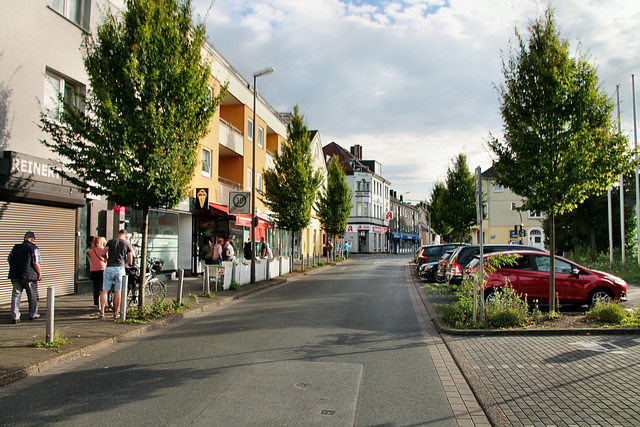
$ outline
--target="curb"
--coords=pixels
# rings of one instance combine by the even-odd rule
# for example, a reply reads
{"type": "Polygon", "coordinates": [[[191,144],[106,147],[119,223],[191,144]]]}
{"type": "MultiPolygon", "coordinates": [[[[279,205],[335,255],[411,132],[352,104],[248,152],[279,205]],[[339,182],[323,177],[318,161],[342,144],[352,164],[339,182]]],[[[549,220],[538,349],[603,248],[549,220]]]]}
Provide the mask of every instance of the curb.
{"type": "Polygon", "coordinates": [[[213,308],[225,305],[229,301],[237,300],[250,295],[287,282],[287,278],[276,278],[254,288],[243,291],[231,296],[219,297],[203,303],[198,307],[188,308],[182,312],[173,314],[144,323],[139,323],[135,329],[105,338],[95,343],[58,355],[34,365],[26,366],[6,373],[0,376],[0,387],[3,387],[15,381],[44,371],[80,357],[84,355],[106,348],[108,346],[134,338],[181,320],[194,317],[213,308]]]}

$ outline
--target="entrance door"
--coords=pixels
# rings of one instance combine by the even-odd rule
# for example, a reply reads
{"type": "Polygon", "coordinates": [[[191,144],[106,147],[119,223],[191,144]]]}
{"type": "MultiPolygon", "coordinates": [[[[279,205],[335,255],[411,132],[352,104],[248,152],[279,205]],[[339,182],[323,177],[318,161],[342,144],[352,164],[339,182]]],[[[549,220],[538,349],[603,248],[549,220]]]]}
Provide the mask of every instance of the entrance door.
{"type": "Polygon", "coordinates": [[[529,232],[529,246],[536,247],[534,248],[544,249],[543,235],[541,230],[539,229],[531,229],[529,232]]]}

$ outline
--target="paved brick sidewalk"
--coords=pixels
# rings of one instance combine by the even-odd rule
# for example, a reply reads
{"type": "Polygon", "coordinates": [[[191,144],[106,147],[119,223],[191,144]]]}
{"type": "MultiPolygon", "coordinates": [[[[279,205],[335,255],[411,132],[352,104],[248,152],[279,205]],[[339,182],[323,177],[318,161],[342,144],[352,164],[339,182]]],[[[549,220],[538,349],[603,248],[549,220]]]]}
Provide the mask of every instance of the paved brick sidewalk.
{"type": "Polygon", "coordinates": [[[609,336],[566,335],[558,336],[447,336],[448,344],[458,347],[506,417],[513,426],[640,426],[640,335],[615,335],[609,336]]]}

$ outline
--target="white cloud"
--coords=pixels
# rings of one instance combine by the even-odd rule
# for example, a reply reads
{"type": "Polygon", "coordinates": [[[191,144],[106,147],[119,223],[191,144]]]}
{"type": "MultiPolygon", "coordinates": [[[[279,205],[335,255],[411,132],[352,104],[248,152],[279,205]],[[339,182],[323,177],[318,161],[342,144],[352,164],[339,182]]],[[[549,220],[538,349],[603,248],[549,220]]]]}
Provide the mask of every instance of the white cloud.
{"type": "MultiPolygon", "coordinates": [[[[347,148],[355,144],[362,144],[365,156],[382,162],[385,175],[399,194],[410,190],[413,199],[427,197],[434,181],[443,179],[453,157],[462,152],[468,154],[470,168],[491,166],[484,144],[490,132],[499,136],[502,128],[497,93],[492,85],[503,82],[500,67],[501,52],[507,52],[516,26],[525,36],[528,23],[544,10],[546,2],[527,0],[216,0],[207,21],[210,42],[246,77],[266,66],[273,66],[277,72],[261,81],[261,94],[279,111],[290,111],[298,103],[310,128],[320,130],[324,144],[334,141],[347,148]]],[[[632,132],[630,74],[640,71],[638,28],[640,24],[640,2],[629,0],[564,0],[555,4],[557,23],[575,48],[580,39],[583,53],[588,52],[598,68],[603,90],[613,96],[616,84],[621,84],[622,131],[632,132]]],[[[205,13],[210,0],[194,0],[196,13],[205,13]]]]}

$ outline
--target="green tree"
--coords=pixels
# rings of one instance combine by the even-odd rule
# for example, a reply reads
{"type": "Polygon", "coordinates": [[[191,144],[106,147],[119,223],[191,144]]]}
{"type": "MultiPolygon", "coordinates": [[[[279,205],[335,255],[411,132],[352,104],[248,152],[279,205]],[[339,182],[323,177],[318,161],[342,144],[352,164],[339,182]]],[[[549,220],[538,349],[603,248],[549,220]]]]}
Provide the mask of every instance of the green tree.
{"type": "Polygon", "coordinates": [[[475,189],[475,179],[468,167],[466,154],[459,154],[454,161],[453,167],[448,167],[446,182],[447,191],[444,195],[443,206],[446,213],[445,221],[451,227],[453,236],[460,241],[464,241],[468,236],[471,225],[476,224],[475,189]]]}
{"type": "MultiPolygon", "coordinates": [[[[207,85],[210,69],[201,56],[205,31],[203,24],[192,26],[190,0],[128,0],[120,18],[108,11],[95,35],[86,34],[83,41],[84,64],[88,74],[91,86],[82,103],[66,101],[59,120],[52,119],[49,112],[43,112],[40,125],[51,137],[41,142],[67,159],[61,174],[74,183],[94,194],[105,195],[116,204],[142,210],[144,219],[141,269],[145,272],[149,208],[173,208],[187,196],[198,158],[199,141],[207,134],[209,121],[224,95],[225,88],[218,97],[212,97],[207,85]],[[85,106],[80,109],[73,104],[85,106]]],[[[140,306],[144,305],[144,283],[140,283],[140,306]]]]}
{"type": "Polygon", "coordinates": [[[311,217],[311,211],[323,178],[319,171],[313,171],[313,160],[307,126],[304,123],[304,116],[299,114],[299,106],[295,105],[292,117],[287,127],[287,141],[284,145],[281,154],[276,153],[274,161],[274,167],[265,170],[263,179],[265,187],[265,194],[260,198],[272,213],[278,228],[290,231],[292,244],[291,248],[292,254],[291,258],[293,262],[294,238],[294,233],[308,227],[311,217]]]}
{"type": "MultiPolygon", "coordinates": [[[[596,69],[585,57],[569,55],[569,42],[563,39],[556,25],[552,9],[547,9],[544,15],[529,25],[530,36],[527,41],[516,31],[518,45],[502,63],[505,82],[498,88],[501,98],[501,112],[504,123],[504,136],[502,140],[491,136],[488,144],[495,156],[495,166],[497,181],[525,199],[525,209],[546,213],[549,217],[551,254],[555,252],[555,217],[574,209],[589,196],[601,193],[624,172],[629,169],[632,162],[632,154],[628,152],[625,138],[614,132],[612,119],[613,101],[599,89],[596,69]]],[[[549,293],[551,311],[555,306],[555,262],[552,256],[549,293]]]]}
{"type": "Polygon", "coordinates": [[[446,185],[441,182],[436,182],[431,192],[430,199],[427,205],[427,210],[431,215],[431,226],[433,230],[444,238],[448,240],[453,229],[447,222],[447,211],[445,205],[445,199],[447,191],[446,185]]]}
{"type": "Polygon", "coordinates": [[[320,192],[316,206],[316,212],[325,231],[330,235],[337,236],[345,233],[349,216],[352,208],[352,194],[346,180],[346,175],[339,163],[338,157],[334,156],[329,164],[327,180],[327,187],[320,192]]]}

